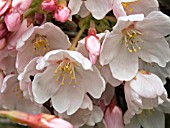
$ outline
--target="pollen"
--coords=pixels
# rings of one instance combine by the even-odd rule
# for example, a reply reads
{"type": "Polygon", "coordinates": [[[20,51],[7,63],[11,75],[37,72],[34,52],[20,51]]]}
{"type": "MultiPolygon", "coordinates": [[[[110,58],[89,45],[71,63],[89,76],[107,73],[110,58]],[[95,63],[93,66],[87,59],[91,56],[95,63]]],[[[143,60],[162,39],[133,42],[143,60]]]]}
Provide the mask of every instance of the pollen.
{"type": "Polygon", "coordinates": [[[75,65],[75,63],[70,61],[71,60],[65,59],[67,60],[63,60],[62,63],[61,61],[59,65],[54,72],[54,77],[56,82],[61,84],[62,86],[67,84],[68,85],[72,85],[70,84],[77,85],[78,83],[76,79],[75,68],[76,63],[75,65]]]}
{"type": "Polygon", "coordinates": [[[141,46],[138,44],[143,43],[144,43],[140,38],[140,36],[144,36],[145,35],[140,32],[140,31],[130,28],[128,29],[123,30],[124,37],[123,40],[124,43],[126,48],[127,48],[130,53],[135,52],[135,53],[139,50],[141,50],[141,46]]]}
{"type": "Polygon", "coordinates": [[[122,5],[126,13],[132,13],[134,10],[134,6],[135,8],[139,5],[139,1],[141,0],[137,0],[133,2],[122,2],[122,5]]]}
{"type": "Polygon", "coordinates": [[[49,50],[50,52],[49,44],[47,39],[46,36],[41,35],[37,34],[36,33],[35,38],[32,42],[33,44],[33,52],[37,55],[41,56],[45,55],[49,50]]]}

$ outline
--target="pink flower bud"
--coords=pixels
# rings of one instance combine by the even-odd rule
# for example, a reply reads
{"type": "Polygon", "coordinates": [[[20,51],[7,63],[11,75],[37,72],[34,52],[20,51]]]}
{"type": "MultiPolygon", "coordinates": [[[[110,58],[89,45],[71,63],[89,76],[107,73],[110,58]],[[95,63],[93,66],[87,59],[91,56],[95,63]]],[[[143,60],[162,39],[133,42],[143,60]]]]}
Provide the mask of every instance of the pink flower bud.
{"type": "Polygon", "coordinates": [[[11,0],[0,0],[0,16],[4,14],[10,6],[11,4],[11,0]]]}
{"type": "Polygon", "coordinates": [[[42,1],[41,6],[42,10],[49,12],[52,12],[56,10],[56,2],[58,1],[54,0],[43,0],[43,3],[42,1]]]}
{"type": "Polygon", "coordinates": [[[3,38],[1,39],[0,40],[0,50],[4,48],[6,45],[6,40],[7,39],[3,38]]]}
{"type": "Polygon", "coordinates": [[[4,22],[1,22],[0,25],[0,39],[4,37],[7,33],[8,31],[4,22]]]}
{"type": "Polygon", "coordinates": [[[32,2],[32,0],[13,0],[12,3],[12,8],[21,15],[26,11],[27,11],[27,10],[31,4],[32,2]]]}
{"type": "Polygon", "coordinates": [[[55,20],[58,21],[62,22],[62,23],[66,22],[71,12],[71,11],[68,7],[61,5],[60,4],[54,14],[55,20]]]}
{"type": "Polygon", "coordinates": [[[101,46],[99,37],[92,35],[90,35],[86,37],[85,40],[85,44],[87,51],[88,49],[89,54],[89,58],[92,64],[95,64],[98,57],[100,53],[100,50],[101,46]]]}
{"type": "Polygon", "coordinates": [[[10,9],[5,16],[4,21],[5,19],[6,27],[7,27],[9,31],[17,31],[19,28],[21,24],[21,15],[19,13],[11,11],[13,10],[11,9],[10,9]]]}
{"type": "Polygon", "coordinates": [[[119,107],[115,105],[116,106],[110,107],[109,106],[106,110],[104,117],[105,122],[107,126],[107,128],[124,128],[123,119],[122,115],[122,111],[119,107]]]}

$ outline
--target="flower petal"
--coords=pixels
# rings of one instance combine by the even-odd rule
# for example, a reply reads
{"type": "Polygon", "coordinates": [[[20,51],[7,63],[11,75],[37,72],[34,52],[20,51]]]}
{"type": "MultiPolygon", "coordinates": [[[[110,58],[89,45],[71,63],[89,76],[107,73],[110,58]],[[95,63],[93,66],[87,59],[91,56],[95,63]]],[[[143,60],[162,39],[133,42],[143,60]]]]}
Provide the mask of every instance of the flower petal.
{"type": "Polygon", "coordinates": [[[57,66],[56,67],[54,66],[50,66],[52,67],[48,67],[43,73],[36,74],[33,81],[32,85],[32,89],[34,97],[36,102],[41,104],[45,102],[50,98],[56,93],[60,86],[55,80],[54,76],[53,78],[53,73],[55,70],[57,66]]]}
{"type": "Polygon", "coordinates": [[[80,84],[76,85],[67,85],[61,86],[55,95],[51,98],[52,102],[52,104],[54,108],[57,112],[62,113],[66,111],[67,111],[68,116],[69,115],[71,115],[76,112],[81,105],[82,104],[85,93],[84,87],[80,84]]]}
{"type": "Polygon", "coordinates": [[[136,74],[138,70],[138,58],[137,53],[131,52],[133,53],[128,52],[127,48],[124,46],[123,45],[116,57],[111,61],[109,65],[112,73],[112,76],[121,81],[126,81],[130,80],[134,77],[135,77],[136,74]]]}
{"type": "Polygon", "coordinates": [[[99,20],[100,19],[104,18],[104,17],[112,8],[112,0],[91,0],[83,2],[85,3],[85,5],[90,12],[92,13],[93,17],[99,20]]]}

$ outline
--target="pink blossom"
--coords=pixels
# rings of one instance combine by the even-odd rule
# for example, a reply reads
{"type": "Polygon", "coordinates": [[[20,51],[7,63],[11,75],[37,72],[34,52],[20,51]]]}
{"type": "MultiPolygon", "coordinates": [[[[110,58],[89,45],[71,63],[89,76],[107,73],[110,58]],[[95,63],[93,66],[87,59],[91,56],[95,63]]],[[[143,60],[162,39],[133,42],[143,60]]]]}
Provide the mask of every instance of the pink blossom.
{"type": "Polygon", "coordinates": [[[114,105],[113,107],[108,107],[106,110],[104,117],[105,122],[107,126],[107,128],[124,128],[123,119],[122,115],[122,111],[118,106],[114,105]]]}
{"type": "Polygon", "coordinates": [[[31,5],[32,1],[33,0],[13,0],[12,3],[12,8],[16,11],[14,12],[18,12],[21,16],[24,12],[26,12],[30,5],[31,5]]]}
{"type": "Polygon", "coordinates": [[[45,23],[46,21],[47,15],[45,14],[35,13],[34,18],[35,21],[37,25],[41,25],[45,23]]]}
{"type": "Polygon", "coordinates": [[[11,0],[0,0],[0,16],[1,16],[7,11],[11,4],[11,0]]]}
{"type": "Polygon", "coordinates": [[[46,11],[49,12],[47,11],[51,12],[55,11],[57,2],[56,0],[43,0],[42,4],[41,2],[41,7],[43,11],[46,11]]]}
{"type": "Polygon", "coordinates": [[[89,52],[89,56],[90,60],[92,63],[93,64],[95,64],[100,53],[100,40],[98,36],[92,35],[88,35],[90,36],[87,36],[85,40],[86,44],[86,47],[89,52]]]}
{"type": "Polygon", "coordinates": [[[62,22],[62,23],[66,22],[71,12],[71,11],[68,7],[61,5],[59,5],[56,10],[54,14],[55,20],[58,21],[62,22]]]}
{"type": "Polygon", "coordinates": [[[12,9],[8,10],[8,12],[6,14],[4,19],[7,27],[9,31],[14,32],[12,31],[17,31],[19,28],[21,24],[21,15],[17,12],[13,11],[13,9],[12,9]]]}

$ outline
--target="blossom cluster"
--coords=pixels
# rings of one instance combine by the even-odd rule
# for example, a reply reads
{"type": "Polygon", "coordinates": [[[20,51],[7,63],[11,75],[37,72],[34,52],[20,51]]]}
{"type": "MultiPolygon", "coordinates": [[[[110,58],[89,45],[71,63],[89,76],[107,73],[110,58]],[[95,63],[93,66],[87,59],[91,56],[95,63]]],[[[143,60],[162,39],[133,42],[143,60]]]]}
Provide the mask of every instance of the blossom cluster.
{"type": "MultiPolygon", "coordinates": [[[[170,43],[170,17],[162,13],[159,9],[159,5],[157,0],[0,0],[0,106],[2,109],[23,111],[32,114],[44,113],[53,114],[62,119],[60,120],[39,120],[39,123],[51,128],[110,128],[147,128],[165,128],[165,113],[170,113],[170,99],[168,99],[168,94],[164,86],[166,83],[166,78],[170,78],[170,48],[168,43],[170,43]]],[[[40,125],[34,126],[39,127],[40,125]]]]}

